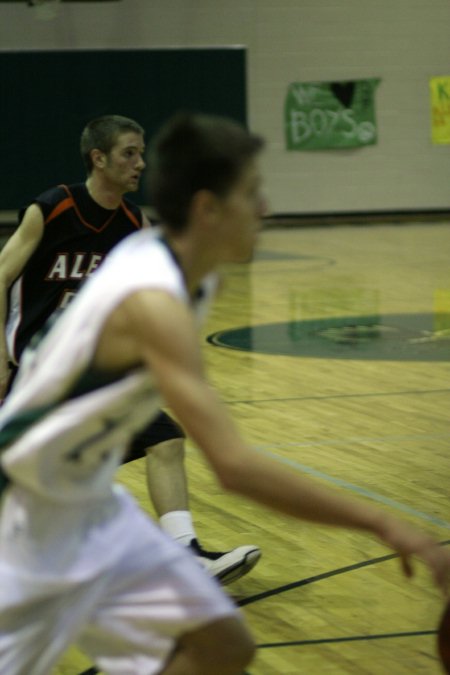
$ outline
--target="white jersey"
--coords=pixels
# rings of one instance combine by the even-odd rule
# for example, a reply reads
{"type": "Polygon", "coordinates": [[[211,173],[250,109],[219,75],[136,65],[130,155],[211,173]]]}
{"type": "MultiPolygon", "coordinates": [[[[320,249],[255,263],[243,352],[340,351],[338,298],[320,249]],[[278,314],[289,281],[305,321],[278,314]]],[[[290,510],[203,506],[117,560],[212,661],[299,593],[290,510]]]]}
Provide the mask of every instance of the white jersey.
{"type": "MultiPolygon", "coordinates": [[[[160,409],[161,401],[152,376],[147,368],[141,367],[108,378],[92,371],[90,366],[100,333],[107,317],[130,294],[141,289],[156,288],[167,292],[186,303],[190,303],[182,273],[173,255],[158,231],[146,229],[128,237],[110,254],[44,338],[34,353],[32,349],[25,353],[16,383],[0,413],[0,441],[4,449],[1,455],[2,469],[15,486],[23,486],[27,491],[53,501],[80,504],[102,500],[111,496],[113,476],[123,457],[126,444],[134,433],[144,427],[160,409]]],[[[193,309],[199,316],[204,314],[204,307],[215,288],[215,276],[210,276],[202,286],[202,296],[193,309]]]]}

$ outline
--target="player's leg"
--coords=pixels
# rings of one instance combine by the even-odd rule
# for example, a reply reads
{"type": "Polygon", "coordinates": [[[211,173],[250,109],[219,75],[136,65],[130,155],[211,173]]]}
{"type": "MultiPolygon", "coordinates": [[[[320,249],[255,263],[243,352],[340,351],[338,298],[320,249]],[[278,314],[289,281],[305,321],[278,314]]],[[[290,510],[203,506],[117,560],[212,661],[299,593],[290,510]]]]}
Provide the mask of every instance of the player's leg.
{"type": "Polygon", "coordinates": [[[122,675],[129,672],[135,675],[229,675],[240,674],[252,657],[254,648],[253,643],[240,613],[214,580],[209,577],[191,554],[167,537],[135,506],[129,504],[127,518],[133,533],[133,543],[110,571],[102,598],[79,637],[78,644],[95,662],[101,671],[113,675],[122,675]]]}
{"type": "Polygon", "coordinates": [[[47,675],[67,648],[85,621],[102,590],[103,581],[101,577],[94,580],[94,586],[83,577],[84,566],[80,568],[74,550],[78,553],[82,539],[80,527],[89,519],[91,511],[88,507],[77,522],[77,510],[67,509],[71,514],[67,521],[64,517],[65,508],[54,518],[56,502],[41,499],[31,492],[13,484],[2,494],[0,528],[0,674],[5,675],[47,675]]]}
{"type": "Polygon", "coordinates": [[[168,414],[161,412],[151,425],[134,440],[126,461],[142,456],[143,447],[146,451],[147,461],[147,485],[152,502],[159,517],[162,529],[178,542],[189,547],[206,569],[224,585],[236,580],[249,572],[257,563],[261,555],[260,549],[254,545],[240,546],[231,550],[218,552],[205,550],[199,542],[194,526],[189,504],[188,484],[185,467],[185,437],[182,430],[168,414]]]}
{"type": "Polygon", "coordinates": [[[241,621],[234,619],[222,619],[189,633],[181,637],[172,656],[161,672],[161,675],[212,675],[241,675],[254,656],[254,644],[250,635],[246,630],[241,621]]]}
{"type": "MultiPolygon", "coordinates": [[[[185,451],[183,437],[165,439],[147,447],[146,462],[146,471],[147,487],[159,519],[170,513],[189,512],[189,505],[188,488],[184,460],[185,451]]],[[[180,543],[188,543],[195,535],[191,518],[187,518],[187,522],[177,538],[180,543]]]]}
{"type": "Polygon", "coordinates": [[[23,576],[6,565],[0,565],[0,673],[6,675],[48,675],[73,641],[80,629],[85,623],[102,590],[102,580],[77,584],[63,578],[50,580],[30,573],[23,576]]]}

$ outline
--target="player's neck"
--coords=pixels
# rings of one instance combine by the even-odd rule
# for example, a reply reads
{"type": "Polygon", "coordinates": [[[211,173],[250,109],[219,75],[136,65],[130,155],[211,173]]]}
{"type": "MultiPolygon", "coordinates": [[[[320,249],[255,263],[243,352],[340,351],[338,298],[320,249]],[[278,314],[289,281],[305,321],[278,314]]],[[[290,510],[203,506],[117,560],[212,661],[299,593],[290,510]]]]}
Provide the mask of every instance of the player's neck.
{"type": "Polygon", "coordinates": [[[190,236],[185,233],[177,235],[172,235],[166,232],[166,240],[169,246],[172,250],[182,270],[186,281],[187,287],[190,293],[195,293],[201,280],[216,267],[216,261],[211,248],[204,247],[201,242],[190,236]]]}
{"type": "Polygon", "coordinates": [[[101,181],[94,175],[90,175],[86,181],[86,187],[91,198],[99,205],[106,209],[116,209],[120,205],[122,198],[122,193],[101,181]]]}

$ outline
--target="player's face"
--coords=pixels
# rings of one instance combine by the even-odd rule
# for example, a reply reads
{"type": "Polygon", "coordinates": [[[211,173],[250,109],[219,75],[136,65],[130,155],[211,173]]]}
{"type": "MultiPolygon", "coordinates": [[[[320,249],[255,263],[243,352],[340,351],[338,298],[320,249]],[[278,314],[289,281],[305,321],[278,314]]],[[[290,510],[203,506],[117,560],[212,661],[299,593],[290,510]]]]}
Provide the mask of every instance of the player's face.
{"type": "Polygon", "coordinates": [[[137,191],[142,172],[145,167],[145,162],[143,158],[145,147],[142,135],[132,132],[125,132],[119,136],[116,143],[106,157],[106,162],[104,170],[104,175],[111,184],[122,193],[137,191]]]}
{"type": "Polygon", "coordinates": [[[261,176],[259,162],[255,159],[248,162],[241,173],[239,179],[226,197],[221,200],[221,241],[225,260],[232,262],[245,262],[251,259],[257,240],[257,236],[261,226],[261,220],[266,211],[266,203],[261,192],[261,176]]]}

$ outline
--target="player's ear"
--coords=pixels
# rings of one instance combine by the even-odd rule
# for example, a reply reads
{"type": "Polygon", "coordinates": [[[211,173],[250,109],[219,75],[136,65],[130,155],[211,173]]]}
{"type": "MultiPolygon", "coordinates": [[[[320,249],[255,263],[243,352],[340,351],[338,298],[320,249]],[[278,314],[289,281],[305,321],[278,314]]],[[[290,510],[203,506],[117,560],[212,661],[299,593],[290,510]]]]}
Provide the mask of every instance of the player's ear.
{"type": "Polygon", "coordinates": [[[104,168],[104,167],[106,163],[106,155],[100,150],[96,148],[90,151],[92,152],[90,153],[93,166],[97,168],[104,168]]]}
{"type": "Polygon", "coordinates": [[[191,214],[196,220],[209,221],[213,218],[216,217],[219,212],[219,200],[215,194],[209,190],[203,189],[197,192],[193,197],[191,203],[191,214]]]}

